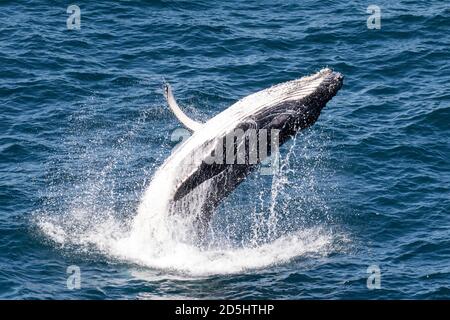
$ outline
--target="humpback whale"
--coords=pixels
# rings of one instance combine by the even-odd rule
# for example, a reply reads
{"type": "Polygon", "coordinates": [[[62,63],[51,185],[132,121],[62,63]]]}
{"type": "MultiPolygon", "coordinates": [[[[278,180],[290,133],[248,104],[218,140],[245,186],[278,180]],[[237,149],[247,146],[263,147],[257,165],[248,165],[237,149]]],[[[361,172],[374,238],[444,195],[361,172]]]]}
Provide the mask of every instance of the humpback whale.
{"type": "Polygon", "coordinates": [[[277,148],[298,132],[314,124],[328,101],[336,94],[343,84],[343,75],[326,67],[315,74],[276,85],[245,97],[204,123],[189,118],[178,105],[169,84],[165,83],[164,94],[170,108],[183,125],[192,131],[192,135],[180,144],[157,170],[151,182],[152,190],[158,190],[158,194],[163,194],[165,199],[164,209],[170,214],[194,215],[199,229],[205,229],[214,210],[261,162],[275,152],[277,148]]]}

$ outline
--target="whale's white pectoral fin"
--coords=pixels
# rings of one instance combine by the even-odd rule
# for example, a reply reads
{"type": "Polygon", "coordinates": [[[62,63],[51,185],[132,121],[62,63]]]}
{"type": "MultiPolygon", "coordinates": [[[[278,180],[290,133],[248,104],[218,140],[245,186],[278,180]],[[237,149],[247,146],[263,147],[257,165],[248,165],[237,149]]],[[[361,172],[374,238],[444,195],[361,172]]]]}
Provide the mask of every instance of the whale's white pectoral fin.
{"type": "Polygon", "coordinates": [[[187,116],[181,109],[178,105],[173,95],[171,87],[168,83],[164,83],[164,94],[166,98],[168,104],[171,109],[180,122],[187,128],[192,131],[195,131],[199,129],[203,126],[203,124],[192,119],[187,116]]]}

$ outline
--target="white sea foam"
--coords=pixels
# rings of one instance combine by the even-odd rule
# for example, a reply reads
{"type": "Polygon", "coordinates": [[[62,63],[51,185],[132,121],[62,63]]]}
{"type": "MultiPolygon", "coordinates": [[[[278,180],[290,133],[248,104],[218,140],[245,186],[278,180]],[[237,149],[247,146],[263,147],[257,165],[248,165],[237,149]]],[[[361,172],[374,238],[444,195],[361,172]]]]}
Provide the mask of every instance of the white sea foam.
{"type": "Polygon", "coordinates": [[[63,227],[59,226],[57,221],[43,221],[39,223],[43,231],[54,241],[62,245],[68,244],[87,247],[93,245],[102,253],[119,260],[132,263],[151,268],[172,271],[177,271],[193,275],[226,274],[244,272],[253,269],[258,269],[287,262],[294,258],[311,253],[326,253],[332,241],[332,235],[321,228],[312,228],[301,230],[282,236],[271,242],[256,246],[243,247],[223,246],[204,249],[191,244],[179,241],[171,236],[166,231],[152,230],[153,233],[141,233],[145,228],[125,232],[118,237],[122,231],[119,225],[112,223],[106,223],[78,235],[68,235],[63,227]]]}

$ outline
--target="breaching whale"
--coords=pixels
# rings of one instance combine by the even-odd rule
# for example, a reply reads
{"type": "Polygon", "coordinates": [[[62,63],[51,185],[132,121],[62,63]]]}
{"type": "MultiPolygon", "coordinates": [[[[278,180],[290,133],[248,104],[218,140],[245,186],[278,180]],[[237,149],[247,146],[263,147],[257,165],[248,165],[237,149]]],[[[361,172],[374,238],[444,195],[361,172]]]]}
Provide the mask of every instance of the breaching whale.
{"type": "Polygon", "coordinates": [[[207,227],[212,213],[219,203],[233,191],[259,163],[272,154],[277,147],[285,142],[298,131],[308,127],[315,123],[327,102],[336,94],[343,84],[343,75],[326,68],[315,74],[276,85],[245,97],[203,124],[189,118],[178,105],[173,95],[170,85],[165,84],[164,93],[170,108],[183,125],[192,131],[192,135],[180,144],[157,170],[151,182],[152,190],[156,190],[165,200],[164,209],[170,214],[186,214],[195,216],[194,220],[200,229],[207,227]]]}

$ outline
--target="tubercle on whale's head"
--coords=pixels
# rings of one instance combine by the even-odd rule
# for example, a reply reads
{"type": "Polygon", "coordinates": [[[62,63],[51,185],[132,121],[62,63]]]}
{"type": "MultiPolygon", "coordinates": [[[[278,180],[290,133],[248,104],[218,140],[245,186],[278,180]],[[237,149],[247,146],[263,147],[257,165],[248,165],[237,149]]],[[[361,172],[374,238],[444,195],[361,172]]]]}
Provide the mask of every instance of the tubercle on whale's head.
{"type": "Polygon", "coordinates": [[[310,88],[313,90],[312,94],[321,100],[329,101],[341,88],[343,84],[344,77],[340,72],[336,72],[329,68],[325,68],[314,74],[310,76],[301,78],[296,81],[298,88],[300,92],[308,90],[304,88],[310,88]],[[322,95],[322,99],[316,95],[319,93],[322,95]]]}
{"type": "Polygon", "coordinates": [[[299,79],[298,84],[298,91],[303,92],[307,91],[309,93],[302,96],[298,96],[298,99],[295,99],[295,95],[293,95],[295,104],[299,107],[301,113],[319,113],[332,98],[336,95],[343,85],[344,76],[340,73],[327,68],[325,68],[312,76],[299,79]]]}
{"type": "Polygon", "coordinates": [[[324,69],[326,72],[322,85],[326,87],[328,90],[329,96],[328,98],[330,99],[337,94],[337,93],[341,88],[343,84],[344,77],[341,73],[333,71],[332,70],[327,68],[328,69],[324,69]]]}

